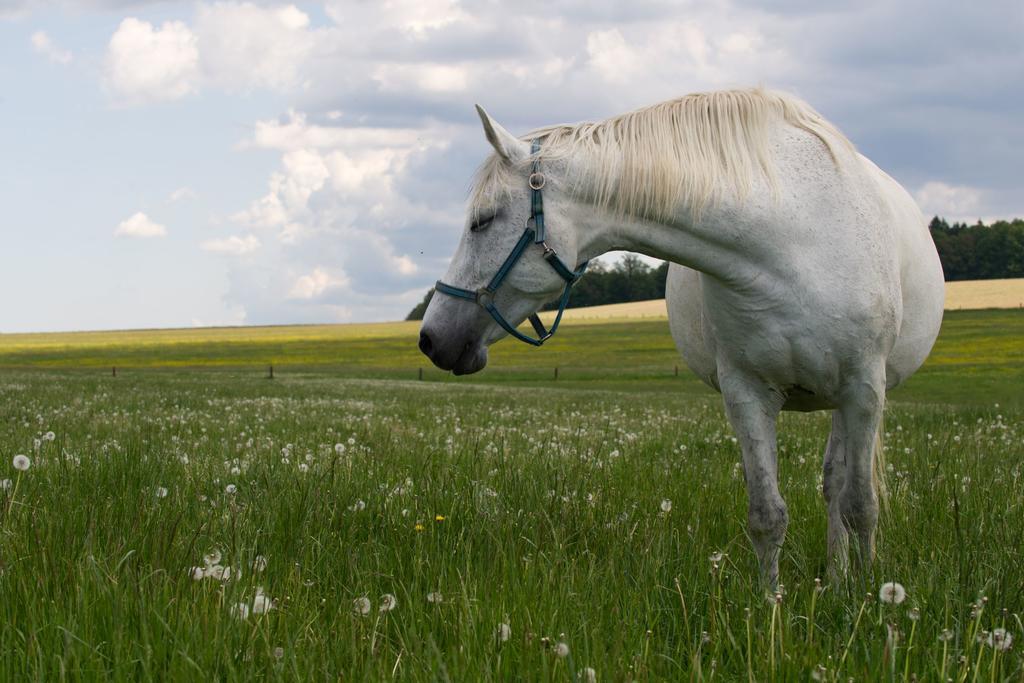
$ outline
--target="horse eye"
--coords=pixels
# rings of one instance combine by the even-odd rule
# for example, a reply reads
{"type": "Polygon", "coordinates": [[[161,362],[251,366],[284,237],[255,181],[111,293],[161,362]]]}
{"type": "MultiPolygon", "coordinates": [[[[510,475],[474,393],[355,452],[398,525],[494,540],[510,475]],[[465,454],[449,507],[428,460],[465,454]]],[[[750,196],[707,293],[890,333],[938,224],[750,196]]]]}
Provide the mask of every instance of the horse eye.
{"type": "Polygon", "coordinates": [[[494,216],[490,216],[488,217],[480,218],[473,222],[470,227],[471,232],[479,232],[487,228],[491,224],[494,219],[494,216]]]}

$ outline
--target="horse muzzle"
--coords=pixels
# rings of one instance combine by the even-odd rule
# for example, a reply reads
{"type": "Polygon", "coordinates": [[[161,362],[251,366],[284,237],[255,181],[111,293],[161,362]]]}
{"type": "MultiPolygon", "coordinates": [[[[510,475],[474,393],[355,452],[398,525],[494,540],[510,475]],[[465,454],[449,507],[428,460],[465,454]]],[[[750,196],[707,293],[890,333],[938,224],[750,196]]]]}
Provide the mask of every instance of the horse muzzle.
{"type": "Polygon", "coordinates": [[[421,352],[425,355],[439,368],[457,375],[471,374],[477,372],[486,366],[488,358],[488,350],[478,339],[461,339],[453,340],[424,325],[421,329],[418,347],[421,352]]]}

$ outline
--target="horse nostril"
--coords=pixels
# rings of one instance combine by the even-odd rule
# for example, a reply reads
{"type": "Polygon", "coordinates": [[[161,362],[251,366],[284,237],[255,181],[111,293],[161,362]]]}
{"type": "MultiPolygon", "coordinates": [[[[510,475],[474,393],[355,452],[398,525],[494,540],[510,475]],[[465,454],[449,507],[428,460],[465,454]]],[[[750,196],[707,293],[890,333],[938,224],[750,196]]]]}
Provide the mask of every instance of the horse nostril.
{"type": "Polygon", "coordinates": [[[421,332],[418,346],[422,353],[430,357],[433,349],[432,340],[427,332],[421,332]]]}

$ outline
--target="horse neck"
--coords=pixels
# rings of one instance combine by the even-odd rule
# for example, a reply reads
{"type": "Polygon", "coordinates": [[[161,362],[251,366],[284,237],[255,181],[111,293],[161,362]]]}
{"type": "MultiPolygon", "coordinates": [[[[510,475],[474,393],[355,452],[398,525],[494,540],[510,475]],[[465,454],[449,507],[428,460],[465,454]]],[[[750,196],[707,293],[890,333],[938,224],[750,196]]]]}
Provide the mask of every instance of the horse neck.
{"type": "Polygon", "coordinates": [[[725,281],[731,280],[739,267],[751,259],[749,235],[741,235],[745,221],[732,210],[720,206],[705,208],[699,220],[691,220],[689,211],[681,208],[673,217],[660,220],[615,215],[611,212],[589,204],[581,204],[576,207],[575,225],[579,226],[577,240],[580,261],[592,259],[610,251],[620,250],[631,251],[687,266],[725,281]]]}

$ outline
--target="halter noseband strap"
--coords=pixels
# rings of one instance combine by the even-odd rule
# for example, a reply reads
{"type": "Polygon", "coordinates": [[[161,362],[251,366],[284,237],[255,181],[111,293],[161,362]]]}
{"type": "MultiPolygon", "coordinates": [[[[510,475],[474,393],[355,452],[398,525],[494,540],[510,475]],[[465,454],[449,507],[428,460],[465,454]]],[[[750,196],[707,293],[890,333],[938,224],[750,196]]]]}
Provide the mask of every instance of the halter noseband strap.
{"type": "Polygon", "coordinates": [[[537,154],[540,149],[540,139],[533,139],[530,152],[534,157],[531,173],[528,180],[531,191],[531,215],[523,234],[491,280],[486,286],[475,291],[453,286],[438,280],[434,290],[446,295],[471,301],[483,307],[504,330],[517,339],[535,346],[540,346],[555,334],[568,303],[572,287],[584,273],[587,267],[586,261],[576,271],[567,266],[545,242],[545,227],[543,209],[542,190],[546,180],[540,169],[540,160],[537,154]],[[559,302],[558,312],[550,330],[546,330],[538,315],[533,313],[528,319],[537,335],[535,339],[521,333],[507,321],[494,304],[494,294],[531,243],[543,246],[543,257],[566,283],[559,302]]]}

